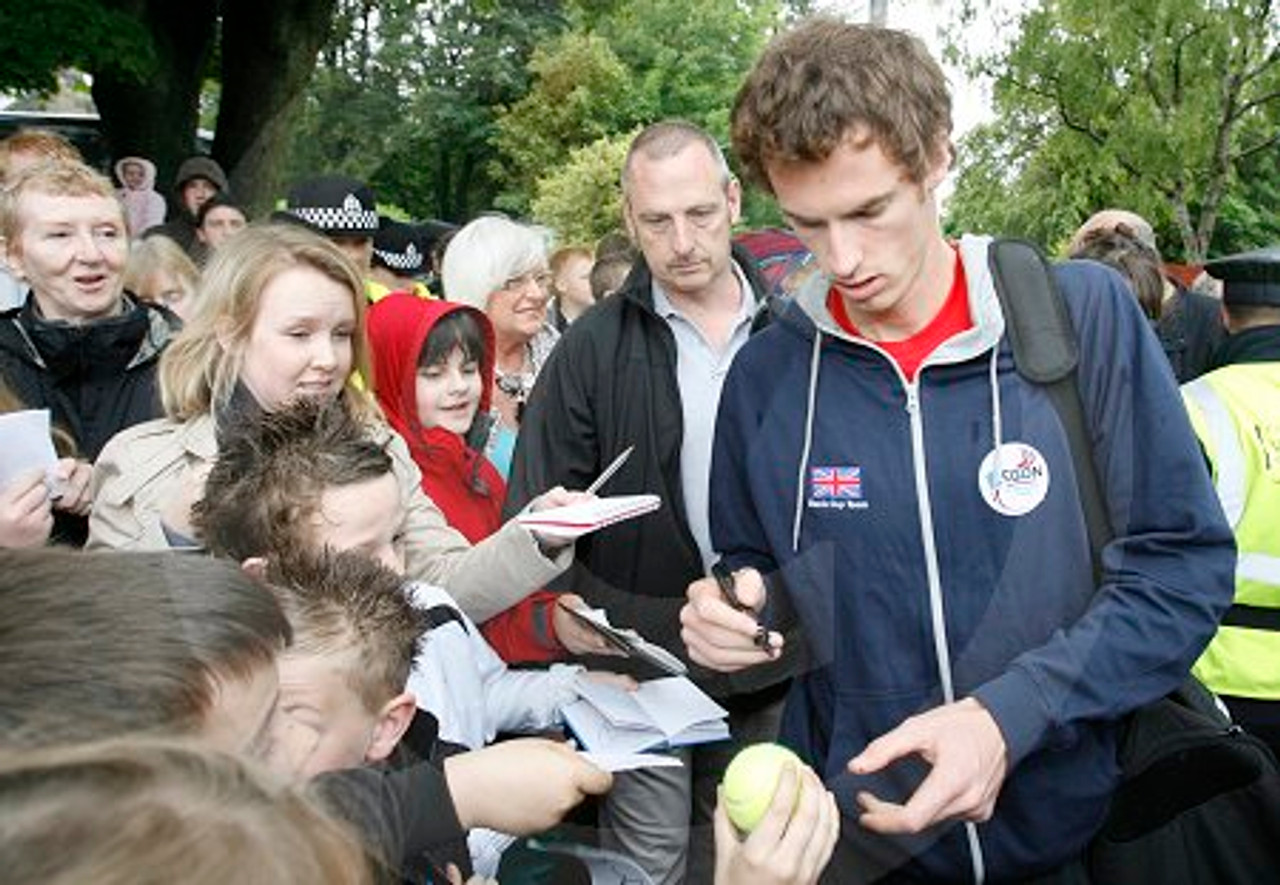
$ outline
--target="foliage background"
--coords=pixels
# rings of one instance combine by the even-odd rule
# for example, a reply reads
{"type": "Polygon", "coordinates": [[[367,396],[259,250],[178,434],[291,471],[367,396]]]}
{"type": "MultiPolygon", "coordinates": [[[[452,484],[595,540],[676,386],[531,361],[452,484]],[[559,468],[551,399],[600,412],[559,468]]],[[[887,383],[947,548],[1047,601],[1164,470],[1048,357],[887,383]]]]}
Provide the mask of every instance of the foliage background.
{"type": "MultiPolygon", "coordinates": [[[[808,0],[280,0],[46,0],[0,3],[0,89],[38,107],[70,68],[88,72],[112,153],[140,152],[158,159],[163,182],[191,146],[197,124],[217,130],[212,154],[230,171],[237,194],[259,212],[272,205],[292,180],[322,172],[342,172],[370,181],[393,214],[460,222],[492,208],[549,224],[566,240],[588,241],[617,224],[616,166],[629,135],[646,122],[672,115],[691,119],[724,140],[733,96],[752,60],[772,33],[819,5],[808,0]]],[[[1153,220],[1167,258],[1186,261],[1280,242],[1280,14],[1273,0],[1018,0],[960,0],[949,4],[948,56],[992,85],[993,117],[959,140],[946,228],[1023,235],[1057,249],[1086,215],[1108,205],[1134,209],[1153,220]]],[[[748,189],[744,227],[778,223],[771,201],[748,189]]]]}
{"type": "Polygon", "coordinates": [[[1280,16],[1271,0],[1132,0],[1104,5],[1088,0],[1041,0],[994,22],[992,4],[965,2],[953,30],[952,52],[975,75],[990,77],[994,84],[995,119],[970,132],[959,144],[957,183],[947,221],[952,228],[1000,231],[1059,247],[1089,213],[1108,206],[1129,207],[1154,223],[1166,258],[1199,263],[1203,257],[1280,242],[1280,16]],[[965,31],[993,27],[1012,36],[1003,47],[978,53],[965,50],[965,31]]]}

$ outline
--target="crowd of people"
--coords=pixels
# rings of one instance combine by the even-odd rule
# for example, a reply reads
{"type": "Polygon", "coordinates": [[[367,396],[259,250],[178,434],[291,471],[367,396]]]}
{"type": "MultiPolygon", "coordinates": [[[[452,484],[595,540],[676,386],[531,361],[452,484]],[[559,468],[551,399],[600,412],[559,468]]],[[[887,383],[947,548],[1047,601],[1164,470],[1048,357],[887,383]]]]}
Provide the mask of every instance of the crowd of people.
{"type": "Polygon", "coordinates": [[[250,219],[220,165],[203,155],[181,163],[167,206],[148,158],[121,157],[112,183],[54,134],[26,131],[0,142],[0,412],[48,410],[57,459],[0,487],[0,848],[14,882],[257,879],[296,883],[578,881],[586,867],[542,869],[511,845],[546,831],[655,885],[962,882],[1089,883],[1089,851],[1119,784],[1117,757],[1124,717],[1196,674],[1245,728],[1280,750],[1280,247],[1209,262],[1220,297],[1187,290],[1166,276],[1150,223],[1113,208],[1086,219],[1051,276],[1075,335],[1076,383],[1112,539],[1095,559],[1071,440],[1041,383],[1019,371],[987,236],[943,237],[937,193],[952,163],[950,98],[942,71],[917,37],[817,16],[776,36],[753,66],[731,109],[732,156],[775,202],[789,228],[783,278],[734,236],[743,191],[715,137],[687,121],[658,120],[635,135],[621,168],[622,230],[594,244],[556,243],[552,230],[491,212],[450,228],[384,218],[367,183],[335,174],[298,181],[269,218],[250,219]],[[593,607],[671,653],[727,712],[730,739],[659,751],[662,764],[619,769],[574,748],[562,711],[596,681],[629,689],[656,675],[570,613],[593,607]],[[760,825],[747,834],[730,824],[719,783],[741,747],[773,740],[794,750],[760,825]],[[600,494],[658,494],[659,510],[571,540],[518,517],[591,500],[591,482],[630,449],[600,494]]]}

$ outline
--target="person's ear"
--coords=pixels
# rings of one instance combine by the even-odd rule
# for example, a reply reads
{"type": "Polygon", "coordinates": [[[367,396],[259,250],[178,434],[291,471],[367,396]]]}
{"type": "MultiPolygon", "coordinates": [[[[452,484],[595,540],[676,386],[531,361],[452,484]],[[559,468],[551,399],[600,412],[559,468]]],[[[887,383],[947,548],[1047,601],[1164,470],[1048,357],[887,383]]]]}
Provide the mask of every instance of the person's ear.
{"type": "Polygon", "coordinates": [[[386,703],[379,712],[378,720],[365,753],[365,761],[370,763],[382,761],[388,758],[410,726],[417,710],[416,697],[407,690],[386,703]]]}
{"type": "Polygon", "coordinates": [[[622,198],[621,210],[622,218],[627,235],[633,245],[638,245],[638,239],[635,225],[633,220],[631,208],[629,201],[625,195],[622,198]]]}
{"type": "Polygon", "coordinates": [[[241,569],[252,578],[259,581],[265,581],[268,561],[265,557],[257,556],[246,558],[241,564],[241,569]]]}
{"type": "Polygon", "coordinates": [[[219,346],[224,353],[230,353],[235,343],[233,331],[233,321],[228,317],[223,316],[216,321],[214,333],[219,346]]]}
{"type": "Polygon", "coordinates": [[[954,153],[953,148],[949,140],[945,140],[937,151],[928,171],[927,171],[924,183],[926,192],[932,193],[939,187],[948,175],[954,159],[954,153]]]}
{"type": "Polygon", "coordinates": [[[0,237],[0,264],[7,268],[15,279],[24,280],[20,251],[15,247],[11,246],[11,242],[8,238],[0,237]]]}
{"type": "Polygon", "coordinates": [[[736,224],[740,220],[741,214],[742,196],[741,185],[736,177],[731,177],[726,186],[726,193],[728,204],[730,225],[736,224]]]}

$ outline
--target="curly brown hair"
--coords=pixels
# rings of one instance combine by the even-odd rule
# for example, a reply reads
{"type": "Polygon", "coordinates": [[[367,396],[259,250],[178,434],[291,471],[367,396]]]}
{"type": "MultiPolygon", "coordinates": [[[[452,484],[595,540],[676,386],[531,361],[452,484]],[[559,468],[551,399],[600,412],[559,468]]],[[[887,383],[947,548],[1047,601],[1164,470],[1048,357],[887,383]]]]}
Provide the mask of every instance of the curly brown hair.
{"type": "Polygon", "coordinates": [[[947,154],[952,123],[950,98],[944,73],[919,39],[903,32],[818,15],[771,40],[737,94],[731,117],[731,138],[736,157],[748,176],[771,193],[768,166],[778,162],[823,162],[846,138],[855,138],[859,147],[873,142],[904,169],[910,180],[920,184],[947,154]]]}

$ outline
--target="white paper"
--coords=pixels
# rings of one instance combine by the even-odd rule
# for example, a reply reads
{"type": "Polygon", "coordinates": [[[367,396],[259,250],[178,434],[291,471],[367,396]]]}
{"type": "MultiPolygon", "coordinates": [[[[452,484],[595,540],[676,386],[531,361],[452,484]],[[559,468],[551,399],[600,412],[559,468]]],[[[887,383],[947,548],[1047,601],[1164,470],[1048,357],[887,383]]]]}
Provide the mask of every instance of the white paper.
{"type": "Polygon", "coordinates": [[[578,700],[562,708],[562,714],[566,723],[581,745],[595,752],[622,754],[637,754],[661,745],[664,737],[655,729],[614,727],[589,700],[578,700]]]}
{"type": "Polygon", "coordinates": [[[589,762],[604,771],[617,772],[656,767],[680,767],[684,764],[679,757],[662,754],[644,753],[594,752],[583,751],[579,754],[589,762]]]}
{"type": "Polygon", "coordinates": [[[35,469],[43,469],[52,488],[57,455],[52,443],[50,428],[50,413],[46,408],[13,412],[0,415],[0,489],[5,488],[16,478],[35,469]]]}
{"type": "Polygon", "coordinates": [[[635,495],[604,497],[564,506],[520,514],[515,517],[516,521],[532,530],[569,540],[574,539],[612,524],[651,512],[660,506],[661,500],[656,494],[635,495]]]}
{"type": "Polygon", "coordinates": [[[641,706],[652,722],[664,735],[670,738],[702,722],[717,720],[728,716],[728,712],[685,677],[671,677],[647,681],[634,693],[636,702],[641,706]]]}
{"type": "Polygon", "coordinates": [[[574,686],[579,695],[589,701],[602,716],[613,726],[623,728],[651,728],[653,724],[652,718],[635,699],[640,689],[634,691],[623,689],[579,675],[574,686]]]}
{"type": "Polygon", "coordinates": [[[594,752],[638,753],[666,745],[675,746],[728,738],[727,712],[685,677],[672,677],[647,681],[630,691],[579,676],[574,685],[581,698],[563,709],[564,720],[584,747],[594,752]]]}

